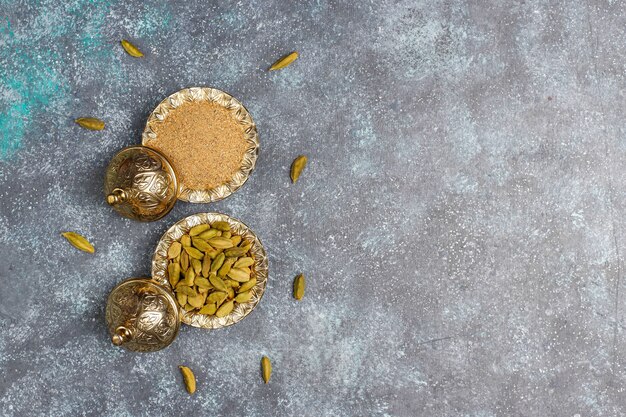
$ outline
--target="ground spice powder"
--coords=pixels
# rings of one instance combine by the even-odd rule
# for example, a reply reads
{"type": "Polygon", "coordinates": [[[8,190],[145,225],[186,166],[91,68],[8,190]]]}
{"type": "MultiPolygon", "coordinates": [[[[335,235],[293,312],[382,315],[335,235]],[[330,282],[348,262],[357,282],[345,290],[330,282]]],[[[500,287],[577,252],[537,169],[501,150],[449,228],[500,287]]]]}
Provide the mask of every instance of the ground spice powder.
{"type": "Polygon", "coordinates": [[[170,112],[163,122],[153,124],[153,130],[156,134],[156,138],[149,140],[146,145],[163,153],[176,169],[179,180],[186,187],[197,190],[208,190],[230,181],[236,172],[240,169],[248,144],[245,138],[244,126],[239,123],[229,110],[216,103],[204,101],[202,102],[187,102],[170,112]]]}

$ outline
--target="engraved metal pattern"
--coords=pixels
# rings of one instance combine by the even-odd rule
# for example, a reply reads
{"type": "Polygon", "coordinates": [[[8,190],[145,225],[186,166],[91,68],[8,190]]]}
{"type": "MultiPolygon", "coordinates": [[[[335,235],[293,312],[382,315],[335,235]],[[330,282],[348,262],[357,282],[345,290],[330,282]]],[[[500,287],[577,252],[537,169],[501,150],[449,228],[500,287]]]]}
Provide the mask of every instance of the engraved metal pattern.
{"type": "Polygon", "coordinates": [[[236,99],[227,93],[217,89],[206,87],[191,87],[179,91],[164,99],[154,110],[148,118],[142,137],[142,144],[147,147],[157,136],[153,129],[154,124],[163,122],[170,112],[186,102],[203,101],[214,102],[228,109],[239,123],[244,127],[245,136],[248,146],[240,168],[229,182],[220,185],[214,188],[206,190],[193,189],[186,186],[181,182],[178,199],[195,203],[209,203],[224,199],[239,189],[248,179],[255,166],[259,150],[259,142],[257,128],[251,116],[245,107],[236,99]]]}
{"type": "Polygon", "coordinates": [[[147,278],[134,278],[122,282],[112,290],[107,301],[106,312],[106,320],[109,331],[112,335],[116,333],[116,329],[120,326],[130,329],[132,337],[121,345],[128,350],[142,352],[151,352],[166,348],[176,337],[180,326],[179,309],[169,288],[165,288],[156,282],[147,278]]]}
{"type": "Polygon", "coordinates": [[[234,324],[246,317],[258,304],[264,293],[268,277],[268,259],[264,248],[257,236],[243,223],[224,214],[216,213],[199,213],[182,219],[167,230],[160,240],[155,251],[152,262],[152,278],[163,285],[169,285],[167,274],[167,252],[171,244],[178,240],[194,226],[201,224],[209,224],[218,221],[227,221],[230,225],[233,234],[237,234],[252,242],[251,252],[255,262],[252,269],[253,275],[257,280],[256,286],[251,289],[252,297],[249,302],[236,305],[233,311],[225,317],[221,318],[194,313],[181,310],[182,321],[192,326],[210,329],[217,329],[234,324]]]}
{"type": "Polygon", "coordinates": [[[116,190],[122,190],[125,195],[123,201],[113,204],[113,208],[121,214],[127,217],[143,221],[151,221],[159,219],[168,213],[176,202],[178,183],[174,169],[163,155],[152,149],[141,146],[132,146],[123,149],[113,157],[106,171],[104,189],[105,195],[109,196],[116,190]]]}

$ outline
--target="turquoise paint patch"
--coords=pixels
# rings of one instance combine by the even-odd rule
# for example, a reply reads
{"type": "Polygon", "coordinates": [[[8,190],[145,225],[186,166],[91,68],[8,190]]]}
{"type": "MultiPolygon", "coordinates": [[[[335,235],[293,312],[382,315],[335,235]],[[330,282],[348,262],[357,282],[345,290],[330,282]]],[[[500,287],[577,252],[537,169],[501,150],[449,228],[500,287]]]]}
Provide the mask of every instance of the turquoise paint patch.
{"type": "Polygon", "coordinates": [[[9,20],[5,18],[0,28],[0,33],[7,38],[8,48],[4,48],[0,53],[0,66],[3,74],[0,80],[0,124],[0,160],[4,160],[13,155],[21,146],[31,120],[34,111],[49,104],[51,100],[60,90],[60,84],[55,71],[45,62],[53,62],[57,57],[50,52],[44,53],[18,47],[14,41],[15,37],[9,20]]]}

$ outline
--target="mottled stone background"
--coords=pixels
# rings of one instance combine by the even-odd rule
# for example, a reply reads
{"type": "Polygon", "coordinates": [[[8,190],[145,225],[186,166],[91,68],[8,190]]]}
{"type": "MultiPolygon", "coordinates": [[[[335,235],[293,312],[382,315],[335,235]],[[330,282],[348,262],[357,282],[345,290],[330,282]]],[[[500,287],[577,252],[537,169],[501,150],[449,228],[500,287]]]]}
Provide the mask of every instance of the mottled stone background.
{"type": "Polygon", "coordinates": [[[279,0],[226,2],[174,1],[0,0],[0,415],[225,416],[614,416],[626,414],[626,361],[624,256],[626,241],[626,119],[625,115],[626,15],[622,1],[442,1],[412,0],[284,2],[279,0]],[[270,254],[270,279],[265,297],[249,318],[229,329],[213,331],[184,327],[173,346],[154,354],[132,354],[110,345],[103,317],[106,295],[123,278],[149,275],[152,252],[161,234],[178,219],[200,211],[219,211],[241,219],[257,232],[270,254]],[[138,143],[147,116],[161,99],[182,87],[209,85],[231,92],[247,106],[258,125],[262,146],[257,168],[246,185],[229,199],[209,206],[180,203],[162,221],[144,224],[121,218],[105,205],[101,187],[107,161],[122,147],[138,143]],[[83,233],[97,246],[95,256],[77,251],[58,235],[65,229],[83,233]],[[289,184],[288,166],[299,153],[308,154],[310,163],[297,186],[289,184]],[[270,73],[265,70],[279,55],[297,49],[302,57],[286,70],[270,73]],[[177,365],[191,366],[198,376],[198,393],[187,396],[177,365]],[[72,122],[79,116],[98,116],[108,123],[105,132],[84,131],[72,122]],[[291,299],[292,278],[302,270],[309,284],[304,301],[291,299]],[[134,41],[147,55],[140,60],[127,56],[118,43],[123,37],[134,41]],[[269,385],[261,383],[260,356],[272,357],[275,372],[269,385]]]}

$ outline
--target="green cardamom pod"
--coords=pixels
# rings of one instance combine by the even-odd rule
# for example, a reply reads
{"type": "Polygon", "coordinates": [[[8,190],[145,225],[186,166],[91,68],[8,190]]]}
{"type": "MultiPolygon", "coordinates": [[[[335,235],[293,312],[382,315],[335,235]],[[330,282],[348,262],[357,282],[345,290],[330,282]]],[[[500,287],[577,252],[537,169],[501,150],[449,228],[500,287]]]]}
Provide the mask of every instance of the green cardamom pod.
{"type": "Polygon", "coordinates": [[[203,288],[206,289],[212,289],[213,287],[210,283],[208,279],[200,277],[196,277],[194,281],[194,285],[198,286],[199,289],[203,288]]]}
{"type": "Polygon", "coordinates": [[[93,246],[86,238],[81,235],[74,232],[65,232],[61,235],[66,238],[69,243],[79,250],[93,254],[95,250],[93,246]]]}
{"type": "Polygon", "coordinates": [[[230,239],[233,245],[234,246],[238,246],[242,239],[243,238],[239,235],[234,235],[236,236],[231,236],[231,238],[230,239]]]}
{"type": "Polygon", "coordinates": [[[232,266],[236,260],[236,258],[226,258],[223,264],[216,274],[220,276],[221,277],[225,277],[230,271],[232,267],[232,266]]]}
{"type": "Polygon", "coordinates": [[[232,248],[233,246],[232,242],[230,239],[222,237],[216,237],[209,239],[207,242],[214,248],[221,249],[225,249],[232,248]]]}
{"type": "Polygon", "coordinates": [[[303,298],[306,284],[304,275],[302,274],[298,274],[300,275],[297,275],[294,281],[293,291],[293,295],[295,299],[300,300],[303,298]]]}
{"type": "Polygon", "coordinates": [[[199,260],[194,258],[190,260],[194,271],[196,275],[200,275],[201,274],[202,266],[202,262],[199,260]]]}
{"type": "Polygon", "coordinates": [[[272,366],[270,360],[267,356],[263,356],[261,362],[262,371],[262,375],[263,379],[266,384],[269,382],[271,376],[272,370],[272,366]]]}
{"type": "Polygon", "coordinates": [[[247,291],[253,288],[257,283],[257,279],[254,277],[248,281],[240,286],[238,289],[238,293],[246,292],[247,291]]]}
{"type": "Polygon", "coordinates": [[[240,285],[240,283],[239,282],[232,279],[226,279],[228,280],[224,280],[226,285],[230,287],[235,289],[239,287],[240,285]]]}
{"type": "Polygon", "coordinates": [[[295,51],[282,57],[271,65],[271,66],[268,71],[273,71],[285,68],[295,61],[299,56],[298,52],[295,51]]]}
{"type": "Polygon", "coordinates": [[[186,234],[181,237],[180,241],[183,247],[187,247],[191,246],[191,237],[187,234],[186,234]]]}
{"type": "Polygon", "coordinates": [[[202,268],[201,273],[204,277],[208,278],[212,261],[211,257],[205,254],[205,255],[202,262],[202,268]]]}
{"type": "Polygon", "coordinates": [[[198,237],[204,240],[207,240],[218,235],[219,231],[216,229],[211,228],[211,229],[208,230],[198,235],[198,237]]]}
{"type": "Polygon", "coordinates": [[[238,303],[244,303],[248,302],[251,298],[252,296],[252,292],[250,291],[246,291],[241,293],[240,293],[235,297],[235,301],[238,303]]]}
{"type": "Polygon", "coordinates": [[[227,292],[217,291],[208,295],[206,303],[214,303],[218,305],[222,303],[227,297],[227,292]]]}
{"type": "Polygon", "coordinates": [[[169,259],[173,259],[180,255],[182,248],[181,242],[175,241],[170,246],[167,253],[167,258],[169,259]]]}
{"type": "Polygon", "coordinates": [[[169,282],[173,289],[174,288],[175,288],[178,283],[180,279],[180,265],[177,263],[172,262],[168,266],[168,276],[169,282]]]}
{"type": "Polygon", "coordinates": [[[185,293],[181,292],[177,292],[176,295],[177,301],[180,306],[183,307],[186,305],[187,301],[187,297],[188,297],[185,293]]]}
{"type": "Polygon", "coordinates": [[[237,260],[233,266],[235,268],[240,268],[252,266],[254,263],[254,259],[251,257],[242,257],[237,260]]]}
{"type": "Polygon", "coordinates": [[[196,248],[190,246],[188,247],[184,247],[184,251],[192,258],[194,258],[200,260],[204,257],[204,254],[196,248]]]}
{"type": "Polygon", "coordinates": [[[197,292],[192,288],[188,286],[183,285],[179,285],[175,288],[177,293],[182,293],[188,296],[189,297],[193,297],[197,296],[197,292]]]}
{"type": "Polygon", "coordinates": [[[214,315],[217,310],[217,307],[215,303],[210,303],[208,304],[207,304],[198,311],[199,314],[208,315],[214,315]]]}
{"type": "Polygon", "coordinates": [[[229,257],[239,257],[246,254],[247,250],[245,248],[233,247],[235,248],[226,249],[224,252],[225,255],[229,257]]]}
{"type": "Polygon", "coordinates": [[[185,285],[190,286],[194,285],[195,275],[194,269],[189,267],[185,274],[185,285]]]}
{"type": "Polygon", "coordinates": [[[75,120],[76,123],[82,127],[87,129],[96,131],[103,130],[105,127],[105,123],[101,120],[96,118],[90,117],[82,117],[84,118],[79,118],[75,120]]]}
{"type": "Polygon", "coordinates": [[[300,155],[294,160],[291,166],[290,176],[291,176],[292,183],[296,183],[299,178],[301,173],[305,167],[307,162],[307,157],[303,155],[300,155]]]}
{"type": "Polygon", "coordinates": [[[193,237],[194,236],[196,236],[209,229],[211,226],[207,224],[201,224],[193,227],[189,230],[189,235],[193,237]]]}
{"type": "Polygon", "coordinates": [[[250,278],[250,270],[248,269],[247,271],[243,269],[233,268],[227,273],[228,277],[234,280],[242,283],[247,282],[250,278]]]}
{"type": "Polygon", "coordinates": [[[230,231],[230,226],[228,222],[226,221],[217,221],[212,224],[211,225],[212,228],[222,231],[230,231]]]}
{"type": "Polygon", "coordinates": [[[143,57],[144,55],[137,47],[128,41],[126,40],[121,40],[121,44],[125,51],[130,55],[134,57],[143,57]]]}
{"type": "Polygon", "coordinates": [[[220,318],[224,317],[231,313],[234,307],[234,303],[232,300],[226,302],[220,306],[218,310],[216,311],[215,315],[220,318]]]}
{"type": "Polygon", "coordinates": [[[193,237],[192,240],[192,245],[199,250],[204,252],[208,251],[212,251],[215,249],[209,245],[206,241],[197,237],[193,237]]]}
{"type": "Polygon", "coordinates": [[[189,394],[193,394],[195,392],[196,388],[196,381],[195,376],[191,369],[185,366],[179,366],[180,369],[183,376],[184,382],[187,390],[189,394]]]}
{"type": "Polygon", "coordinates": [[[216,274],[219,269],[220,269],[224,262],[225,258],[225,257],[224,253],[219,253],[215,258],[211,264],[210,272],[215,272],[216,274]]]}
{"type": "Polygon", "coordinates": [[[181,264],[181,270],[182,272],[186,272],[188,270],[189,264],[189,257],[187,253],[188,252],[182,252],[181,255],[180,266],[181,264]]]}
{"type": "Polygon", "coordinates": [[[227,288],[223,280],[219,277],[215,275],[211,274],[209,278],[210,283],[212,284],[214,288],[220,291],[227,292],[227,288]]]}
{"type": "Polygon", "coordinates": [[[204,305],[206,298],[206,294],[199,293],[194,297],[188,297],[188,298],[187,302],[195,308],[202,308],[204,305]]]}

